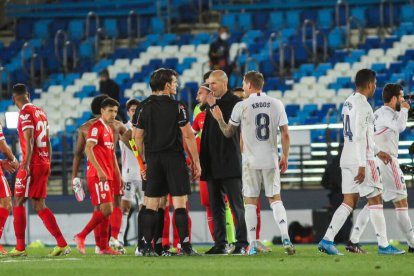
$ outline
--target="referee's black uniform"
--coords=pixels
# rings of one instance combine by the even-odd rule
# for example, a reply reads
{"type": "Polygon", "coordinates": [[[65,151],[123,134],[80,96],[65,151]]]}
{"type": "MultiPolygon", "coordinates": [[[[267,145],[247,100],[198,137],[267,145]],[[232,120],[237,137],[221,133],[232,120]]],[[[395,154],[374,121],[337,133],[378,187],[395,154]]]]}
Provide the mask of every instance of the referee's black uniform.
{"type": "MultiPolygon", "coordinates": [[[[235,217],[236,239],[236,247],[235,251],[240,250],[248,245],[247,238],[247,233],[245,221],[245,212],[242,194],[242,173],[240,143],[240,135],[238,132],[230,138],[226,138],[223,134],[217,122],[212,116],[211,112],[208,110],[206,114],[201,141],[200,156],[200,161],[202,170],[201,179],[207,181],[211,209],[215,226],[214,231],[215,245],[209,252],[213,254],[220,254],[223,250],[226,244],[226,232],[225,209],[224,194],[227,194],[231,208],[235,217]]],[[[224,119],[227,123],[230,118],[233,108],[240,99],[231,93],[227,91],[216,103],[222,111],[224,119]]]]}

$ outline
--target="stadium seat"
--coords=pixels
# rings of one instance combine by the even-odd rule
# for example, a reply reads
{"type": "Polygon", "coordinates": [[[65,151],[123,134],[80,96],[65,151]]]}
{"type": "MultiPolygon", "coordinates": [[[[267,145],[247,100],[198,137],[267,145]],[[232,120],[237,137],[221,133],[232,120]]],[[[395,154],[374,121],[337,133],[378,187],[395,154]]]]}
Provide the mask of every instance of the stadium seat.
{"type": "Polygon", "coordinates": [[[111,38],[117,38],[119,37],[119,33],[116,19],[106,19],[104,22],[104,23],[103,27],[106,35],[111,38]]]}
{"type": "Polygon", "coordinates": [[[152,17],[150,22],[151,26],[152,33],[159,34],[163,34],[165,29],[164,22],[163,20],[157,17],[152,17]]]}

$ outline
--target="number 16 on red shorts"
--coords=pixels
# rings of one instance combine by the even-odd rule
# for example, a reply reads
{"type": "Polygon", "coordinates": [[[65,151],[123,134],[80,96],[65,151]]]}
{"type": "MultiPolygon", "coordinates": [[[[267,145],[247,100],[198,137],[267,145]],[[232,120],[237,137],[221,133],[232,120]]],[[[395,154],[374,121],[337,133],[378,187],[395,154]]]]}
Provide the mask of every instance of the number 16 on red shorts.
{"type": "Polygon", "coordinates": [[[87,179],[89,192],[91,197],[92,205],[96,206],[97,205],[104,203],[113,202],[112,181],[110,180],[103,182],[98,179],[100,178],[95,177],[91,177],[87,179]]]}

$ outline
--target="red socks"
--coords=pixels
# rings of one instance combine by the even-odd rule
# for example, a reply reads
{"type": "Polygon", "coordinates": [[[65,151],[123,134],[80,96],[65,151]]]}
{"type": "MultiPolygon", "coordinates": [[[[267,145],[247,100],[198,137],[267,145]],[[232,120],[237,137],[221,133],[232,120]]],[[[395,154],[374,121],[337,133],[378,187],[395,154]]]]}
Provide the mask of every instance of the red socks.
{"type": "Polygon", "coordinates": [[[257,204],[256,212],[257,216],[257,220],[256,233],[256,240],[260,240],[260,234],[261,224],[260,207],[260,199],[257,204]]]}
{"type": "Polygon", "coordinates": [[[169,236],[170,228],[170,219],[169,206],[166,206],[165,210],[164,211],[164,223],[162,239],[162,243],[163,247],[166,246],[170,246],[169,236]]]}
{"type": "Polygon", "coordinates": [[[96,246],[100,247],[100,230],[99,225],[93,229],[94,233],[95,241],[96,246]]]}
{"type": "Polygon", "coordinates": [[[26,220],[26,211],[24,206],[18,206],[13,208],[14,226],[15,233],[16,239],[16,250],[21,251],[25,250],[25,240],[26,220]]]}
{"type": "Polygon", "coordinates": [[[101,251],[106,249],[108,248],[108,244],[109,226],[109,220],[108,218],[104,218],[98,227],[100,232],[100,244],[99,246],[101,251]]]}
{"type": "Polygon", "coordinates": [[[78,234],[76,235],[79,236],[81,238],[85,239],[88,234],[96,227],[106,218],[101,211],[94,211],[91,219],[82,231],[78,234]]]}
{"type": "Polygon", "coordinates": [[[61,232],[54,215],[50,209],[46,208],[41,211],[40,211],[38,215],[42,220],[45,226],[50,233],[56,239],[58,247],[65,247],[67,244],[61,232]]]}
{"type": "Polygon", "coordinates": [[[1,208],[0,206],[0,239],[1,239],[4,227],[5,224],[9,215],[9,211],[5,208],[1,208]]]}
{"type": "Polygon", "coordinates": [[[113,212],[109,219],[110,220],[111,228],[111,236],[115,238],[116,239],[118,239],[118,236],[122,222],[122,212],[120,208],[119,207],[115,207],[113,210],[113,212]]]}

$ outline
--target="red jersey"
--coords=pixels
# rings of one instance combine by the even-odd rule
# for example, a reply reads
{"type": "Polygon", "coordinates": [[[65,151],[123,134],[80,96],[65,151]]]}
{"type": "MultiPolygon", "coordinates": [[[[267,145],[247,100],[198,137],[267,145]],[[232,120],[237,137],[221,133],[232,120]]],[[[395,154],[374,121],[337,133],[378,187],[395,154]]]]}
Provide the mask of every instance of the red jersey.
{"type": "MultiPolygon", "coordinates": [[[[2,126],[0,122],[0,141],[2,140],[6,140],[5,139],[3,132],[2,126]]],[[[1,165],[0,168],[0,175],[3,175],[3,171],[1,165]]]]}
{"type": "Polygon", "coordinates": [[[23,134],[26,129],[33,128],[33,151],[31,160],[30,165],[35,165],[50,164],[50,154],[48,146],[47,147],[48,131],[49,127],[46,115],[41,108],[37,107],[30,103],[26,103],[21,109],[19,115],[17,128],[23,157],[22,163],[25,163],[26,159],[26,141],[23,134]]]}
{"type": "MultiPolygon", "coordinates": [[[[106,174],[107,180],[114,180],[114,166],[113,162],[114,154],[114,141],[112,129],[104,123],[104,122],[101,118],[94,123],[93,123],[88,132],[87,141],[92,141],[96,143],[93,149],[93,152],[97,161],[106,174]]],[[[98,177],[97,170],[88,159],[87,170],[87,177],[98,177]]]]}
{"type": "Polygon", "coordinates": [[[206,116],[206,111],[204,111],[197,114],[197,115],[193,122],[192,127],[192,128],[197,134],[196,139],[198,151],[200,153],[201,136],[205,120],[206,116]]]}

